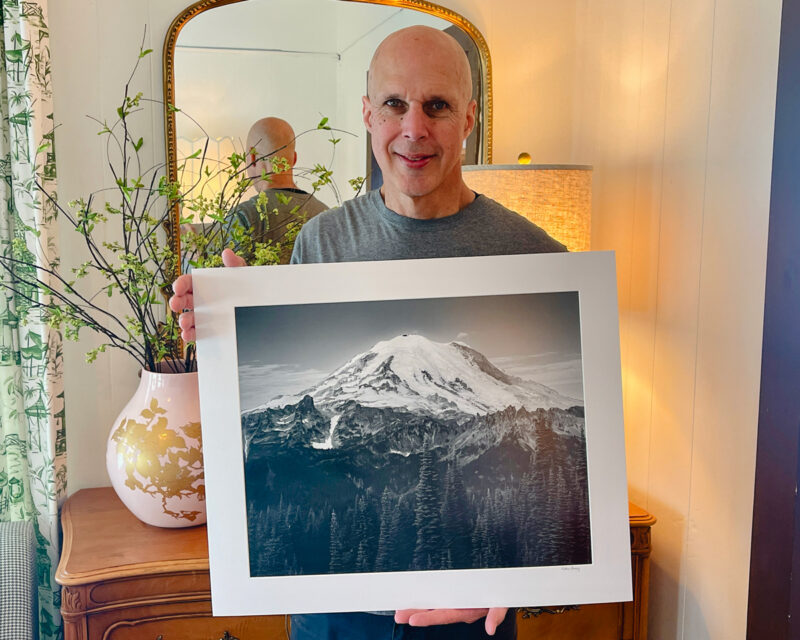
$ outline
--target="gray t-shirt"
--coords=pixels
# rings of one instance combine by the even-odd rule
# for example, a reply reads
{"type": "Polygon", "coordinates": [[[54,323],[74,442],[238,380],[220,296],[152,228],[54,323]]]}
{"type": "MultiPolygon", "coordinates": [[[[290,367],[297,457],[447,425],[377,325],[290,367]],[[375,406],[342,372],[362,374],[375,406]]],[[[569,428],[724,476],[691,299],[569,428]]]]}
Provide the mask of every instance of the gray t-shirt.
{"type": "Polygon", "coordinates": [[[297,218],[291,213],[294,208],[299,206],[298,215],[305,215],[309,220],[329,207],[317,199],[313,195],[299,189],[269,189],[263,190],[266,200],[263,210],[267,213],[267,221],[262,220],[257,205],[259,194],[241,203],[231,212],[245,228],[251,230],[253,239],[259,242],[266,242],[270,240],[274,243],[281,241],[287,230],[287,225],[297,218]],[[288,199],[286,203],[282,202],[278,195],[288,199]]]}
{"type": "Polygon", "coordinates": [[[402,216],[387,208],[377,189],[323,213],[308,221],[299,233],[290,263],[312,263],[500,255],[534,253],[563,252],[567,249],[540,228],[494,201],[482,195],[455,214],[441,218],[421,220],[402,216]]]}

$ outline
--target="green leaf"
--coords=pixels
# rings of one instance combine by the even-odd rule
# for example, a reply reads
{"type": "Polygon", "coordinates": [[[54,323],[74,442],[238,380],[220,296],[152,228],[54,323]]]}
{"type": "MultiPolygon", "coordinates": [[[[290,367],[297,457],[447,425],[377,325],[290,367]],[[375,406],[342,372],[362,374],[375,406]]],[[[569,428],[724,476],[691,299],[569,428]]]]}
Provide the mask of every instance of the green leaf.
{"type": "Polygon", "coordinates": [[[153,49],[148,49],[140,51],[139,57],[140,59],[143,58],[149,54],[152,53],[153,49]]]}
{"type": "Polygon", "coordinates": [[[317,129],[330,129],[330,126],[327,125],[329,118],[324,116],[317,126],[317,129]]]}
{"type": "Polygon", "coordinates": [[[141,148],[143,146],[143,142],[144,142],[142,137],[140,137],[138,141],[133,145],[135,150],[138,152],[141,148]]]}

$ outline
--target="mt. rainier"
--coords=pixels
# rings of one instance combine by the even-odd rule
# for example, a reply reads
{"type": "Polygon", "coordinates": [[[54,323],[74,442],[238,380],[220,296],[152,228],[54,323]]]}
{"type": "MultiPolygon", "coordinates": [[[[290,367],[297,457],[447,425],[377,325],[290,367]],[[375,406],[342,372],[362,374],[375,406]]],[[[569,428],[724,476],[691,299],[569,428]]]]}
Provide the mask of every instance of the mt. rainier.
{"type": "Polygon", "coordinates": [[[461,342],[438,343],[419,335],[405,334],[376,344],[369,350],[356,356],[315,385],[295,396],[279,396],[252,411],[259,411],[297,403],[306,395],[311,396],[316,406],[333,411],[350,401],[356,401],[364,407],[399,409],[438,418],[454,417],[460,414],[483,415],[512,407],[530,410],[555,408],[566,409],[583,404],[581,400],[565,396],[546,386],[509,375],[497,368],[482,354],[461,342]]]}
{"type": "Polygon", "coordinates": [[[504,373],[479,352],[461,342],[437,343],[419,335],[402,335],[379,343],[358,355],[297,396],[280,396],[241,415],[244,455],[251,576],[587,564],[591,561],[584,404],[548,387],[504,373]]]}

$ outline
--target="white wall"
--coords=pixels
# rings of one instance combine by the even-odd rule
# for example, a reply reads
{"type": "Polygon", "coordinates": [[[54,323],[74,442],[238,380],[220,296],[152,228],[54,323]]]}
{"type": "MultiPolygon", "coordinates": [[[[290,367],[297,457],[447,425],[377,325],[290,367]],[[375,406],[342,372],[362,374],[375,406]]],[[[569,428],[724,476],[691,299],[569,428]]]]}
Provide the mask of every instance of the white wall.
{"type": "MultiPolygon", "coordinates": [[[[331,167],[332,147],[328,132],[315,130],[324,114],[336,122],[335,113],[330,112],[330,105],[337,103],[339,61],[337,35],[330,27],[337,19],[334,3],[322,5],[311,0],[282,0],[278,3],[270,2],[241,2],[200,14],[184,26],[179,36],[175,59],[176,105],[183,110],[176,115],[177,137],[192,140],[200,140],[230,137],[236,140],[236,148],[241,152],[244,148],[248,129],[258,118],[276,116],[289,121],[298,136],[296,147],[298,160],[294,177],[299,187],[310,191],[314,176],[304,171],[319,163],[332,168],[335,176],[355,173],[337,163],[331,167]],[[315,19],[304,32],[302,38],[293,37],[294,26],[303,22],[313,12],[315,19]]],[[[324,187],[317,196],[331,206],[336,205],[336,194],[324,187]]],[[[209,146],[208,157],[216,159],[215,151],[209,146]]]]}
{"type": "MultiPolygon", "coordinates": [[[[770,171],[781,0],[629,0],[492,0],[442,0],[442,4],[467,16],[485,36],[491,49],[495,84],[495,162],[513,162],[520,151],[529,151],[537,162],[570,162],[594,164],[593,245],[617,251],[630,497],[660,518],[653,532],[650,635],[656,639],[744,638],[756,433],[770,171]]],[[[148,24],[150,45],[159,53],[164,31],[187,0],[76,0],[70,3],[50,3],[56,119],[65,125],[58,132],[59,193],[67,200],[99,184],[101,147],[83,114],[112,114],[138,45],[141,25],[148,24]]],[[[65,350],[69,491],[107,483],[102,456],[107,428],[135,386],[135,368],[124,357],[106,357],[91,367],[81,364],[83,345],[65,350]]],[[[154,96],[160,92],[160,59],[151,57],[141,79],[154,96]]],[[[146,125],[155,140],[162,134],[158,113],[146,125]]],[[[77,254],[74,238],[61,242],[67,257],[77,254]]]]}
{"type": "Polygon", "coordinates": [[[705,0],[579,0],[577,18],[579,49],[575,91],[574,155],[595,165],[593,247],[617,250],[630,498],[660,517],[654,532],[650,622],[653,638],[744,638],[746,617],[772,144],[781,2],[777,0],[758,3],[705,0]]]}

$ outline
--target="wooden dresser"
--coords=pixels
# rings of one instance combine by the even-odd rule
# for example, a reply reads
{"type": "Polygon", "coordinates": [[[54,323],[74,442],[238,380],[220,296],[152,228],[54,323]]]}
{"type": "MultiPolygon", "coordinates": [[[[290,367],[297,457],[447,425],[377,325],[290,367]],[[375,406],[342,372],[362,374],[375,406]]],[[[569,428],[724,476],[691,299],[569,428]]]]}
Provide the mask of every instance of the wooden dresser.
{"type": "MultiPolygon", "coordinates": [[[[179,640],[285,640],[287,621],[284,616],[238,617],[211,617],[211,610],[206,529],[202,526],[185,529],[160,529],[141,523],[120,502],[111,488],[80,490],[65,503],[62,513],[64,536],[63,552],[55,577],[63,587],[61,609],[65,627],[65,640],[179,640]]],[[[533,611],[538,615],[524,618],[525,612],[520,613],[520,640],[612,640],[646,640],[646,628],[650,541],[650,528],[655,518],[631,504],[631,529],[634,602],[584,606],[561,613],[533,611]]]]}

